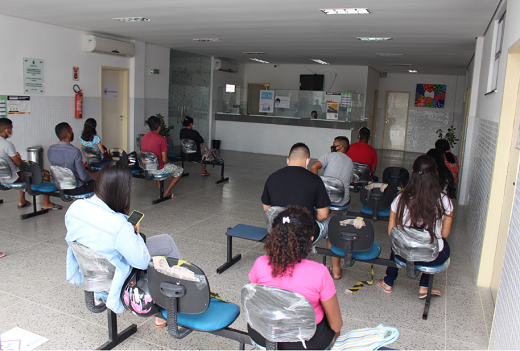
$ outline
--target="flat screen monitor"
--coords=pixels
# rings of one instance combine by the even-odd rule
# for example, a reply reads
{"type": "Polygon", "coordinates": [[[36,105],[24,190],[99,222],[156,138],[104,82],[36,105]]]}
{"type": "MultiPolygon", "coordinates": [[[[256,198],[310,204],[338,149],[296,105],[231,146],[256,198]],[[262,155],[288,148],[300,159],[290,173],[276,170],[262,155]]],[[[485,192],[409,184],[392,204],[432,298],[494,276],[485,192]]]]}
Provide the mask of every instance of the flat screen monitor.
{"type": "Polygon", "coordinates": [[[300,90],[304,90],[323,91],[324,75],[312,74],[314,75],[300,75],[300,90]]]}

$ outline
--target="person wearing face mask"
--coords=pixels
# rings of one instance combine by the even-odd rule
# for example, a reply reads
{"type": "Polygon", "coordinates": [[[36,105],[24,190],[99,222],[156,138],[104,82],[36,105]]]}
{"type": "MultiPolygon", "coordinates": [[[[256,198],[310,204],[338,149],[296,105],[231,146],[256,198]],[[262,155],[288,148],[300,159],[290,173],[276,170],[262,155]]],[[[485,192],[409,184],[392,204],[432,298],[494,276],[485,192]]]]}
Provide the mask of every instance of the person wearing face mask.
{"type": "Polygon", "coordinates": [[[74,133],[72,128],[67,122],[61,122],[55,126],[55,132],[59,140],[58,143],[50,146],[47,152],[47,156],[51,165],[59,166],[69,168],[75,175],[77,182],[77,187],[70,190],[65,190],[65,193],[71,195],[76,195],[94,192],[95,181],[88,175],[83,165],[82,155],[80,150],[71,144],[74,139],[74,133]]]}
{"type": "MultiPolygon", "coordinates": [[[[19,167],[22,161],[20,154],[16,151],[14,145],[6,139],[10,138],[13,134],[13,125],[11,120],[7,118],[0,118],[0,158],[4,159],[8,164],[11,170],[11,178],[0,180],[4,183],[18,183],[22,181],[19,167]]],[[[50,201],[50,197],[47,195],[43,195],[44,202],[43,209],[56,210],[62,209],[62,206],[54,204],[50,201]]],[[[18,205],[18,208],[24,208],[29,206],[32,204],[25,199],[25,192],[20,190],[20,197],[18,205]]]]}
{"type": "MultiPolygon", "coordinates": [[[[291,204],[306,208],[309,210],[314,220],[321,222],[328,218],[330,201],[328,194],[321,178],[317,175],[307,170],[310,160],[310,152],[308,147],[303,143],[296,143],[291,148],[287,162],[287,166],[271,174],[266,181],[261,199],[264,211],[266,211],[272,206],[286,207],[291,204]]],[[[320,229],[317,223],[315,223],[315,238],[319,237],[320,229]]]]}

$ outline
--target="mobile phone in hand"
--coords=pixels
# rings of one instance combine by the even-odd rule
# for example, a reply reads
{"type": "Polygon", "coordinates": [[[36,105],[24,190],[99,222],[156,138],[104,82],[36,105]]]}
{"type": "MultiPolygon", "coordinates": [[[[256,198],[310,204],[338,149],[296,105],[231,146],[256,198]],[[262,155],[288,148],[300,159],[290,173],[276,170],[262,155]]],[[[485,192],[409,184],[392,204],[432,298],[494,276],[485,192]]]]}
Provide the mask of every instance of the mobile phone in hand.
{"type": "Polygon", "coordinates": [[[138,211],[136,211],[134,210],[128,218],[127,220],[133,225],[135,226],[136,225],[141,221],[144,216],[144,214],[138,211]]]}

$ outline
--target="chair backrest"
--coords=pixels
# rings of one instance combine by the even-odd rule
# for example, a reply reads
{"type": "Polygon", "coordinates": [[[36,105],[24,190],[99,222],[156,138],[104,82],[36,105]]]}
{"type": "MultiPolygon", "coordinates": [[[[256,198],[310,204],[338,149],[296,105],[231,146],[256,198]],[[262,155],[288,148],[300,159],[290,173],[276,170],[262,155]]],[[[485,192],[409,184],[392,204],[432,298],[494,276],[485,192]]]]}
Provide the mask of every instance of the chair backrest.
{"type": "Polygon", "coordinates": [[[73,172],[69,168],[59,166],[51,165],[50,167],[50,171],[53,183],[61,190],[65,190],[74,189],[77,187],[77,180],[73,172]]]}
{"type": "Polygon", "coordinates": [[[241,302],[247,323],[263,337],[268,341],[273,342],[294,342],[308,340],[314,336],[316,328],[316,318],[314,309],[310,302],[303,296],[297,293],[277,288],[256,284],[249,283],[242,288],[241,297],[241,302]]]}
{"type": "Polygon", "coordinates": [[[408,184],[410,176],[408,170],[402,167],[386,167],[383,173],[383,182],[389,184],[395,184],[395,189],[404,188],[408,184]]]}
{"type": "Polygon", "coordinates": [[[378,201],[378,209],[389,208],[396,195],[395,183],[390,183],[387,187],[383,193],[379,188],[376,188],[369,190],[366,185],[362,187],[360,193],[360,199],[362,204],[369,207],[373,208],[375,205],[375,201],[378,201]]]}
{"type": "Polygon", "coordinates": [[[111,264],[106,257],[83,245],[77,242],[70,242],[69,245],[72,249],[77,262],[81,269],[84,277],[84,291],[102,292],[101,291],[109,292],[115,271],[115,266],[111,264]]]}
{"type": "Polygon", "coordinates": [[[270,232],[272,228],[272,224],[277,215],[285,209],[285,207],[277,206],[271,206],[266,212],[266,228],[268,232],[270,232]]]}
{"type": "Polygon", "coordinates": [[[21,162],[20,168],[22,180],[27,184],[33,185],[37,185],[43,183],[44,177],[42,169],[38,163],[31,161],[25,161],[25,160],[21,162]]]}
{"type": "Polygon", "coordinates": [[[123,149],[119,148],[113,148],[109,150],[110,159],[123,164],[128,165],[129,165],[128,155],[127,154],[123,149]]]}
{"type": "Polygon", "coordinates": [[[341,180],[332,177],[320,176],[324,184],[330,200],[332,205],[343,204],[344,190],[344,186],[341,180]]]}
{"type": "Polygon", "coordinates": [[[140,133],[142,134],[138,134],[136,138],[136,143],[140,151],[141,147],[141,143],[142,137],[146,134],[140,133]]]}
{"type": "Polygon", "coordinates": [[[168,151],[169,151],[173,150],[174,146],[173,141],[170,137],[166,137],[168,151]]]}
{"type": "Polygon", "coordinates": [[[1,158],[0,159],[0,180],[5,179],[10,179],[12,176],[12,172],[9,165],[5,159],[1,158]]]}
{"type": "Polygon", "coordinates": [[[346,239],[352,240],[353,245],[351,250],[360,252],[369,250],[372,246],[374,242],[374,230],[371,222],[362,218],[361,219],[365,225],[358,229],[352,224],[346,224],[345,221],[358,218],[356,216],[348,215],[336,215],[330,219],[328,230],[328,237],[331,244],[337,248],[344,249],[346,239]]]}
{"type": "Polygon", "coordinates": [[[197,151],[197,147],[196,142],[190,139],[182,139],[180,140],[181,144],[181,149],[183,153],[188,154],[196,153],[197,151]]]}
{"type": "Polygon", "coordinates": [[[168,285],[172,286],[181,287],[184,292],[183,296],[179,296],[177,302],[177,313],[198,314],[202,313],[208,309],[210,301],[210,287],[204,272],[197,266],[186,261],[172,258],[166,258],[169,267],[174,267],[174,271],[169,271],[159,267],[155,267],[152,260],[148,268],[148,280],[150,293],[155,303],[163,308],[167,308],[167,298],[163,292],[168,293],[168,285]]]}
{"type": "Polygon", "coordinates": [[[158,159],[156,155],[154,153],[146,151],[141,151],[139,152],[138,153],[138,159],[140,167],[144,170],[148,171],[153,170],[157,170],[159,165],[158,159]]]}
{"type": "Polygon", "coordinates": [[[92,163],[96,163],[101,161],[101,155],[98,149],[96,148],[91,147],[82,145],[81,150],[81,151],[87,162],[87,163],[91,164],[92,163]]]}
{"type": "Polygon", "coordinates": [[[366,164],[354,162],[353,165],[354,165],[352,177],[351,182],[354,183],[367,183],[370,179],[371,173],[370,168],[366,164]]]}

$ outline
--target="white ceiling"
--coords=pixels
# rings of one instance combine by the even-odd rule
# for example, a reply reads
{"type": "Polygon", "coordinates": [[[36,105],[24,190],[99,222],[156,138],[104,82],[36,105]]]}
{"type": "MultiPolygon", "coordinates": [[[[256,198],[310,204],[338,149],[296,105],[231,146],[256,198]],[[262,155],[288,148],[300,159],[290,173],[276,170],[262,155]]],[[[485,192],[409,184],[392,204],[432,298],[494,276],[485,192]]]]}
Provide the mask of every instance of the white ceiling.
{"type": "Polygon", "coordinates": [[[409,69],[416,69],[421,73],[444,74],[463,74],[474,52],[475,37],[483,35],[500,0],[342,0],[185,0],[0,0],[0,13],[86,31],[92,34],[107,35],[143,41],[179,50],[241,62],[251,62],[243,51],[264,51],[268,54],[257,57],[275,64],[306,64],[311,69],[319,67],[309,59],[317,58],[336,65],[368,65],[382,72],[405,72],[409,69]],[[318,9],[336,7],[345,8],[366,7],[372,13],[368,15],[325,15],[318,9]],[[388,42],[361,42],[355,38],[360,36],[386,36],[394,38],[388,42]],[[152,22],[135,22],[127,23],[111,20],[115,17],[135,17],[139,16],[150,18],[152,22]],[[222,42],[194,42],[193,38],[220,38],[222,42]],[[399,57],[379,57],[375,53],[400,53],[406,55],[399,57]],[[389,66],[395,63],[412,63],[411,67],[389,66]]]}

